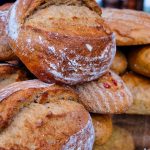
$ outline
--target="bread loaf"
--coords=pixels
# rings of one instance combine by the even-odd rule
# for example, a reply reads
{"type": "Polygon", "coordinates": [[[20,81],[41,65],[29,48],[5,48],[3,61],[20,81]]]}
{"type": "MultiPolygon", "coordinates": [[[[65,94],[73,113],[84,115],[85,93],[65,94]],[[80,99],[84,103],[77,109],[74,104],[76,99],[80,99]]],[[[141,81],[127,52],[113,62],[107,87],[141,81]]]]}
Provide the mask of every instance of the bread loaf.
{"type": "Polygon", "coordinates": [[[127,68],[127,60],[125,56],[121,51],[117,50],[116,53],[115,57],[111,66],[111,71],[112,69],[115,73],[119,74],[123,74],[127,68]]]}
{"type": "Polygon", "coordinates": [[[0,89],[3,88],[8,85],[15,82],[27,80],[28,78],[27,73],[18,67],[18,66],[6,63],[0,63],[0,89]]]}
{"type": "Polygon", "coordinates": [[[96,114],[92,114],[92,121],[94,126],[95,134],[95,140],[94,144],[101,145],[102,145],[108,141],[112,134],[112,120],[110,116],[108,115],[102,115],[96,114]]]}
{"type": "Polygon", "coordinates": [[[24,81],[12,84],[4,89],[0,90],[0,149],[9,150],[7,149],[26,150],[38,149],[41,150],[77,150],[75,149],[91,150],[94,142],[94,131],[90,115],[84,108],[83,106],[73,101],[78,98],[75,92],[67,87],[60,86],[53,84],[47,84],[42,82],[38,80],[30,80],[28,81],[24,81]]]}
{"type": "Polygon", "coordinates": [[[133,96],[133,104],[126,113],[131,114],[140,114],[147,115],[145,114],[149,115],[150,113],[150,81],[149,79],[144,77],[131,72],[127,72],[129,73],[125,73],[122,77],[122,78],[131,92],[133,96]]]}
{"type": "Polygon", "coordinates": [[[94,145],[94,146],[93,150],[134,150],[135,148],[133,138],[131,134],[126,130],[125,129],[118,126],[114,126],[113,130],[112,135],[108,141],[106,141],[108,142],[102,145],[94,145]]]}
{"type": "Polygon", "coordinates": [[[108,71],[107,73],[100,78],[98,80],[89,82],[84,84],[78,85],[75,88],[79,95],[79,102],[84,105],[87,110],[91,112],[103,114],[122,113],[126,111],[131,105],[133,101],[132,96],[130,92],[120,77],[113,72],[112,71],[108,71]]]}
{"type": "Polygon", "coordinates": [[[7,21],[8,11],[12,4],[8,3],[9,4],[5,4],[1,6],[0,7],[0,61],[4,61],[14,59],[15,57],[15,56],[8,43],[8,38],[6,33],[6,29],[7,21]]]}
{"type": "Polygon", "coordinates": [[[150,44],[150,32],[148,32],[150,27],[150,14],[140,11],[131,10],[127,9],[123,9],[105,8],[107,9],[103,9],[103,15],[102,15],[105,20],[113,32],[115,32],[116,36],[116,41],[118,46],[133,45],[137,45],[150,44]]]}
{"type": "Polygon", "coordinates": [[[146,45],[148,46],[143,46],[136,49],[136,48],[134,49],[133,47],[132,52],[131,50],[128,56],[128,60],[130,69],[138,73],[147,77],[150,77],[150,45],[146,45]]]}
{"type": "MultiPolygon", "coordinates": [[[[46,1],[40,0],[17,0],[13,6],[9,14],[9,22],[8,26],[9,42],[11,46],[15,53],[27,67],[35,76],[41,80],[46,82],[50,82],[54,80],[58,82],[62,82],[68,84],[75,84],[96,79],[102,75],[107,71],[110,66],[115,54],[115,41],[114,36],[105,23],[96,12],[91,10],[95,10],[89,1],[80,5],[76,5],[71,1],[67,3],[66,1],[53,1],[52,5],[50,0],[46,1]],[[11,28],[13,24],[14,28],[11,28]],[[19,14],[17,13],[19,10],[19,14]],[[88,3],[89,5],[85,4],[88,3]]],[[[76,2],[82,2],[81,0],[76,2]]]]}

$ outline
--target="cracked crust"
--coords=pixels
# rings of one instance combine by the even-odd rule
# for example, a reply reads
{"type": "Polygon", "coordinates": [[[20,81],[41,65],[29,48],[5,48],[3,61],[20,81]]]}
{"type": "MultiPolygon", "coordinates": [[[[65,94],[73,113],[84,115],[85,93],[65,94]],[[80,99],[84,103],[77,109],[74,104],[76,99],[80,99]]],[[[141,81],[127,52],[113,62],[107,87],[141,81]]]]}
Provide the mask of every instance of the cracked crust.
{"type": "Polygon", "coordinates": [[[94,142],[94,131],[91,119],[89,113],[85,110],[83,106],[73,101],[77,101],[77,96],[71,88],[67,87],[60,86],[53,84],[47,84],[42,82],[38,80],[30,80],[12,84],[6,88],[0,91],[0,148],[8,150],[12,149],[27,150],[36,149],[43,150],[47,149],[56,150],[62,149],[67,150],[79,149],[80,148],[84,150],[91,150],[94,142]]]}
{"type": "Polygon", "coordinates": [[[8,29],[9,31],[9,41],[12,48],[16,54],[33,74],[38,78],[43,81],[47,82],[51,82],[51,80],[68,84],[75,84],[93,80],[99,77],[107,71],[110,66],[115,54],[116,49],[114,35],[110,31],[108,27],[105,23],[96,12],[90,10],[93,6],[90,1],[85,1],[89,5],[85,4],[80,6],[74,4],[64,5],[65,1],[64,1],[63,5],[60,5],[59,0],[57,5],[51,5],[47,4],[47,3],[52,1],[32,0],[18,0],[13,6],[10,12],[8,29]],[[45,4],[49,5],[41,9],[41,7],[45,4]],[[13,23],[14,28],[10,28],[13,23]],[[21,13],[16,13],[19,11],[21,13]]]}

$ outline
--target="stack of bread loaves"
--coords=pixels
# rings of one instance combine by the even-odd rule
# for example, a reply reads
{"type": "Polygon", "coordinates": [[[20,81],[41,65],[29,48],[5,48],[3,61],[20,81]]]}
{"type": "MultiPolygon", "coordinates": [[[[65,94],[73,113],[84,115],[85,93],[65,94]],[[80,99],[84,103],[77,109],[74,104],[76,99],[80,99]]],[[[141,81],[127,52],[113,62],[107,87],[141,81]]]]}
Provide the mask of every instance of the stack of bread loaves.
{"type": "MultiPolygon", "coordinates": [[[[109,143],[112,144],[115,139],[116,143],[119,139],[124,148],[124,140],[130,141],[132,149],[134,148],[132,138],[128,132],[116,126],[112,134],[112,120],[110,114],[118,114],[125,113],[132,104],[133,100],[132,95],[123,81],[117,74],[110,70],[116,51],[116,46],[115,37],[106,22],[101,16],[101,10],[94,0],[17,0],[11,7],[0,11],[0,24],[2,30],[0,34],[0,61],[8,61],[16,59],[20,59],[21,61],[36,78],[28,77],[26,71],[15,64],[4,63],[0,65],[0,93],[0,149],[5,150],[92,150],[94,142],[97,150],[106,148],[111,149],[109,143]],[[102,144],[109,142],[107,145],[102,144]]],[[[122,61],[126,60],[123,54],[117,52],[117,54],[122,57],[122,61]]],[[[112,147],[117,150],[117,144],[112,147]]],[[[125,70],[117,70],[122,73],[125,70]]],[[[127,66],[126,61],[123,65],[127,66]]]]}
{"type": "MultiPolygon", "coordinates": [[[[146,119],[142,131],[140,131],[139,125],[140,117],[142,121],[144,117],[135,115],[150,115],[150,14],[145,13],[126,9],[123,10],[107,8],[103,10],[102,15],[107,24],[115,34],[116,36],[117,50],[115,58],[111,68],[113,71],[120,75],[130,90],[133,96],[133,104],[126,113],[126,119],[117,119],[117,115],[115,118],[115,122],[119,122],[122,126],[127,128],[132,126],[132,132],[135,142],[137,146],[143,149],[150,145],[146,144],[150,142],[148,132],[146,119]],[[144,132],[143,135],[138,134],[135,139],[135,132],[144,132]],[[143,142],[139,142],[138,137],[140,137],[143,142]],[[137,127],[135,127],[136,123],[137,127]],[[131,115],[134,114],[134,116],[131,115]]],[[[120,118],[124,118],[121,114],[120,118]]]]}

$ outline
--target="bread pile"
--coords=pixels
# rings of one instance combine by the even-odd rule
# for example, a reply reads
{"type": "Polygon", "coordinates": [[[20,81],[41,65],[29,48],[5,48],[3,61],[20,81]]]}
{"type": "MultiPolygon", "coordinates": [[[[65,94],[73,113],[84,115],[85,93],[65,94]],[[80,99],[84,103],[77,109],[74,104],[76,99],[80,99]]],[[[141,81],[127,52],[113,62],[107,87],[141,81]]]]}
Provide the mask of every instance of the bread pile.
{"type": "MultiPolygon", "coordinates": [[[[116,50],[116,41],[114,33],[106,19],[101,17],[102,13],[95,1],[91,0],[18,0],[7,10],[1,10],[2,18],[0,21],[0,26],[3,26],[2,30],[3,32],[0,36],[0,45],[5,39],[5,48],[1,49],[4,53],[0,57],[0,61],[4,63],[0,65],[1,73],[0,78],[0,149],[9,150],[75,150],[79,149],[84,150],[92,150],[93,146],[95,150],[106,149],[125,147],[124,140],[131,142],[128,146],[131,150],[134,149],[133,139],[127,131],[118,127],[113,127],[112,122],[111,114],[121,114],[130,111],[129,106],[132,110],[133,96],[124,81],[128,84],[125,78],[126,73],[122,79],[117,74],[122,74],[126,71],[127,65],[126,56],[120,51],[116,50]],[[112,142],[114,141],[118,142],[120,139],[121,147],[112,142]],[[11,64],[14,59],[20,62],[16,64],[11,64]],[[24,67],[19,63],[23,62],[24,67]],[[32,76],[27,73],[31,72],[32,76]],[[9,55],[6,54],[9,50],[9,55]]],[[[145,41],[148,45],[148,32],[143,35],[147,36],[145,41]]],[[[122,43],[125,43],[123,37],[121,37],[122,43]]],[[[144,74],[149,74],[144,72],[146,70],[142,68],[144,74]]],[[[140,43],[142,41],[137,41],[135,43],[140,43]]],[[[117,38],[117,46],[118,44],[118,36],[117,38]]],[[[133,61],[131,59],[131,66],[133,61]]]]}
{"type": "MultiPolygon", "coordinates": [[[[129,132],[133,137],[136,148],[143,149],[150,146],[148,143],[150,142],[149,137],[149,132],[148,121],[150,113],[150,31],[149,33],[150,25],[150,14],[145,13],[131,10],[123,9],[123,10],[108,8],[102,10],[102,15],[107,24],[115,34],[116,38],[117,50],[115,58],[111,67],[111,69],[119,75],[120,75],[123,80],[131,92],[133,97],[133,105],[125,112],[127,115],[114,116],[114,123],[124,128],[129,131],[129,132]]],[[[133,149],[133,146],[129,145],[131,146],[125,149],[133,149]]],[[[109,143],[112,140],[110,139],[109,143]]]]}

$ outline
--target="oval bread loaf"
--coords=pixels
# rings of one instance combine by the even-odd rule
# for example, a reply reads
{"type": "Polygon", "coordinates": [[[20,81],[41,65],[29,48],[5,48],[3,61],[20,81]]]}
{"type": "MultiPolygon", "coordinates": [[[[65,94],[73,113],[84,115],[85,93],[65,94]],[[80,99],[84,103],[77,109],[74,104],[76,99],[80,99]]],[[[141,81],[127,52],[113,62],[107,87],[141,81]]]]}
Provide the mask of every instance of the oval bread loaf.
{"type": "Polygon", "coordinates": [[[92,6],[87,5],[84,3],[80,6],[70,2],[69,4],[62,1],[53,1],[53,3],[49,0],[48,1],[38,0],[17,0],[10,11],[8,29],[9,39],[9,43],[14,52],[34,75],[41,80],[47,82],[55,81],[73,85],[74,84],[90,81],[96,79],[102,75],[107,71],[110,66],[115,54],[116,48],[114,35],[113,34],[105,23],[95,11],[91,10],[92,6]],[[14,28],[11,28],[13,24],[14,28]],[[18,14],[17,12],[21,12],[18,14]]]}
{"type": "Polygon", "coordinates": [[[107,9],[103,9],[103,17],[111,29],[116,35],[116,42],[118,46],[122,46],[137,45],[150,44],[150,32],[148,32],[150,27],[150,14],[145,12],[132,10],[128,9],[123,9],[105,8],[107,9]]]}
{"type": "Polygon", "coordinates": [[[30,150],[34,149],[39,150],[61,150],[77,150],[75,149],[91,150],[94,142],[94,131],[90,115],[84,108],[83,106],[71,100],[77,99],[76,93],[71,89],[67,87],[60,86],[53,84],[47,84],[42,82],[38,80],[30,80],[28,81],[24,81],[12,84],[4,89],[0,90],[0,149],[9,150],[7,149],[26,150],[30,150]]]}
{"type": "Polygon", "coordinates": [[[127,87],[122,80],[118,75],[111,71],[108,71],[107,73],[98,79],[99,80],[89,82],[84,84],[78,85],[75,88],[79,95],[79,102],[84,105],[87,110],[94,113],[108,114],[117,113],[122,113],[126,111],[127,111],[132,104],[133,101],[132,96],[130,92],[127,87]]]}

